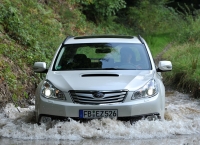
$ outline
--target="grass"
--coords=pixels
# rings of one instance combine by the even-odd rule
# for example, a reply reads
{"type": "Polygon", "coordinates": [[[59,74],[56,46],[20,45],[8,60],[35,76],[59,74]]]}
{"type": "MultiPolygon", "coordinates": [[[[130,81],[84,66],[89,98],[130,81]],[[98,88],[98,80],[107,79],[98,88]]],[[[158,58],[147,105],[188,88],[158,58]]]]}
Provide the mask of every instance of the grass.
{"type": "Polygon", "coordinates": [[[166,34],[162,33],[164,34],[156,34],[144,36],[145,39],[151,51],[154,58],[160,53],[162,52],[162,50],[172,42],[172,37],[171,39],[170,34],[166,34]]]}
{"type": "Polygon", "coordinates": [[[189,92],[196,98],[198,98],[200,95],[200,83],[199,85],[200,79],[200,61],[199,63],[200,55],[200,43],[198,42],[194,43],[185,43],[181,45],[179,44],[175,44],[170,50],[169,48],[168,52],[162,56],[168,60],[171,60],[173,65],[173,71],[170,72],[165,74],[165,82],[169,84],[173,84],[174,87],[185,92],[189,92]]]}

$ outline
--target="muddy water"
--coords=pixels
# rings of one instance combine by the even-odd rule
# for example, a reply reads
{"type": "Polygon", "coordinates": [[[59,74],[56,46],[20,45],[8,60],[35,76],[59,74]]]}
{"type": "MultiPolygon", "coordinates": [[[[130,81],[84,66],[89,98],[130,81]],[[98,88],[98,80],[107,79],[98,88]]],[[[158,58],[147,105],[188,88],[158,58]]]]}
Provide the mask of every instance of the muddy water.
{"type": "Polygon", "coordinates": [[[115,120],[107,119],[97,120],[93,120],[87,123],[80,123],[75,121],[65,122],[52,122],[38,126],[38,125],[34,123],[34,106],[30,106],[29,108],[21,108],[16,109],[13,104],[9,104],[1,111],[0,116],[0,145],[12,144],[21,145],[29,144],[30,145],[34,144],[41,145],[46,145],[85,144],[90,145],[97,144],[95,145],[110,144],[122,145],[133,144],[142,145],[146,144],[151,145],[155,145],[160,144],[164,145],[171,144],[178,145],[189,144],[200,144],[200,100],[190,99],[189,95],[180,93],[175,91],[168,91],[166,98],[166,106],[165,121],[153,121],[141,120],[132,125],[128,122],[124,122],[115,120]],[[18,109],[21,111],[19,113],[18,109]]]}

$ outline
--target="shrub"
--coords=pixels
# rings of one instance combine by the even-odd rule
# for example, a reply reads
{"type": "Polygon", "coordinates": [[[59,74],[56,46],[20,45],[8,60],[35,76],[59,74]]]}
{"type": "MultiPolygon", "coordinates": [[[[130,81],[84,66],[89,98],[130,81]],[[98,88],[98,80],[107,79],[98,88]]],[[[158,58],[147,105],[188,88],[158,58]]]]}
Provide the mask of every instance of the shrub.
{"type": "Polygon", "coordinates": [[[194,8],[192,4],[190,9],[186,4],[183,6],[179,6],[183,12],[179,11],[179,15],[181,16],[182,20],[184,20],[184,24],[183,22],[182,25],[179,25],[179,31],[177,31],[177,34],[179,35],[176,35],[178,40],[180,43],[187,42],[191,42],[193,43],[200,40],[200,24],[199,26],[200,20],[200,10],[194,8]]]}
{"type": "Polygon", "coordinates": [[[200,48],[199,50],[200,45],[199,42],[195,42],[197,43],[185,43],[181,45],[179,44],[174,45],[168,52],[162,56],[168,60],[171,60],[173,65],[173,70],[169,73],[164,74],[165,78],[165,82],[170,85],[182,90],[182,91],[192,93],[193,96],[197,98],[200,97],[200,93],[199,91],[200,83],[199,85],[200,79],[200,75],[199,77],[200,69],[200,65],[199,61],[200,57],[200,48]]]}
{"type": "Polygon", "coordinates": [[[115,16],[117,12],[121,9],[126,7],[126,2],[123,0],[92,0],[80,1],[82,0],[77,0],[78,3],[82,5],[81,9],[89,20],[91,20],[97,23],[99,23],[103,21],[108,19],[109,17],[114,16],[115,16]]]}
{"type": "Polygon", "coordinates": [[[178,14],[173,10],[175,9],[166,6],[167,1],[166,0],[156,1],[147,0],[143,0],[137,2],[136,6],[129,7],[127,14],[127,23],[132,26],[137,33],[142,34],[162,33],[168,33],[174,31],[177,27],[177,23],[179,22],[179,18],[178,14]]]}

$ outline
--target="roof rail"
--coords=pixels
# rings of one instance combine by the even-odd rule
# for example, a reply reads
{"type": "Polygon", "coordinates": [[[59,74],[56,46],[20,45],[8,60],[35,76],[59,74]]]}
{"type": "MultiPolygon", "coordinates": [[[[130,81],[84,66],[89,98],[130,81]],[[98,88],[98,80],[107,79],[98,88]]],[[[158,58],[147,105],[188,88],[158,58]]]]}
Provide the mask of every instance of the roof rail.
{"type": "Polygon", "coordinates": [[[143,38],[139,35],[138,36],[139,41],[140,40],[143,45],[144,43],[143,38]]]}
{"type": "Polygon", "coordinates": [[[90,35],[88,36],[78,36],[73,38],[76,39],[81,39],[94,38],[121,38],[132,39],[133,37],[134,36],[122,35],[90,35]]]}
{"type": "Polygon", "coordinates": [[[67,36],[62,43],[62,45],[64,45],[65,41],[73,37],[74,36],[67,36]]]}

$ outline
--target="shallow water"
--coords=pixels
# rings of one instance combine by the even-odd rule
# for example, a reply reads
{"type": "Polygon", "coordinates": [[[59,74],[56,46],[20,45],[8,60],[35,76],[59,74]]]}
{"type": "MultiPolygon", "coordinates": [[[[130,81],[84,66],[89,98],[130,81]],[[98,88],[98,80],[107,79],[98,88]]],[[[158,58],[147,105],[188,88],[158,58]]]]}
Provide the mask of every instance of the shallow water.
{"type": "Polygon", "coordinates": [[[0,139],[0,144],[3,145],[95,145],[93,144],[98,145],[199,145],[200,143],[200,137],[198,136],[177,136],[173,138],[154,139],[141,139],[135,140],[137,139],[125,140],[120,140],[114,139],[116,140],[110,139],[86,139],[73,141],[71,140],[30,140],[8,139],[0,139]]]}
{"type": "Polygon", "coordinates": [[[142,145],[147,144],[151,145],[160,144],[182,144],[200,144],[200,101],[194,99],[190,99],[188,95],[174,91],[172,92],[167,92],[166,101],[166,106],[165,121],[153,121],[141,120],[132,125],[128,122],[124,122],[116,120],[106,119],[97,120],[93,120],[87,123],[82,123],[74,121],[66,122],[51,122],[46,124],[38,125],[34,123],[34,106],[30,106],[29,108],[20,108],[16,109],[13,104],[9,104],[1,111],[0,116],[0,144],[21,144],[19,145],[28,144],[36,144],[40,145],[47,144],[51,145],[72,144],[95,144],[99,145],[106,144],[114,144],[118,145],[133,144],[142,145]]]}

